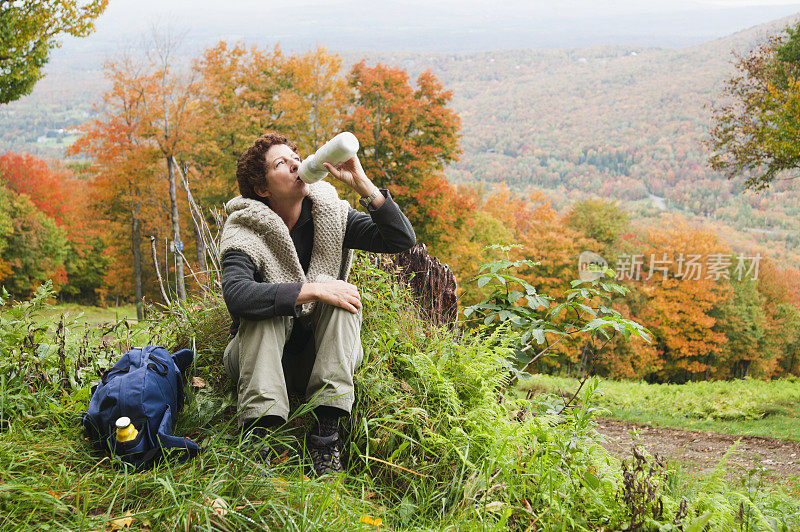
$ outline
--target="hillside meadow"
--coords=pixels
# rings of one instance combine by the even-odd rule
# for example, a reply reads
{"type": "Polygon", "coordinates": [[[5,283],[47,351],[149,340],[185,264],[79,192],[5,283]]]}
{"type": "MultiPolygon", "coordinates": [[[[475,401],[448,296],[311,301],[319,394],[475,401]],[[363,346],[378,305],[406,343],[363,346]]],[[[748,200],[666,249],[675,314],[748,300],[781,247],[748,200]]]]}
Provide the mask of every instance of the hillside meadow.
{"type": "MultiPolygon", "coordinates": [[[[78,81],[48,84],[31,98],[0,110],[4,148],[50,155],[54,160],[8,151],[0,161],[0,528],[140,529],[433,530],[795,530],[800,528],[800,500],[783,486],[743,481],[724,459],[710,475],[694,476],[640,447],[624,461],[603,448],[595,419],[601,417],[797,440],[800,311],[798,194],[788,181],[758,198],[707,170],[701,138],[707,127],[704,105],[713,99],[729,49],[744,50],[784,20],[714,42],[681,51],[623,47],[394,58],[390,64],[342,57],[322,48],[299,54],[220,41],[189,60],[168,54],[119,57],[78,81]],[[244,440],[235,425],[235,401],[220,363],[230,319],[219,291],[218,233],[225,217],[219,206],[236,194],[236,158],[257,136],[270,129],[291,131],[304,156],[341,129],[358,136],[365,170],[380,188],[387,187],[430,252],[448,264],[459,280],[459,307],[473,309],[450,328],[433,326],[421,319],[409,290],[371,256],[359,253],[351,280],[365,296],[364,363],[356,375],[357,398],[345,434],[346,474],[311,479],[303,443],[311,418],[302,404],[287,424],[262,441],[244,440]],[[195,360],[187,375],[187,403],[175,430],[201,444],[200,457],[188,463],[165,462],[148,471],[133,471],[86,440],[79,422],[97,378],[129,347],[147,343],[194,350],[195,360]],[[598,280],[574,281],[580,257],[588,249],[610,266],[598,280]],[[597,375],[581,383],[556,376],[575,371],[597,375]],[[99,310],[80,303],[126,304],[99,310]]],[[[352,190],[339,190],[356,207],[352,190]]]]}
{"type": "MultiPolygon", "coordinates": [[[[215,239],[226,216],[219,206],[236,194],[236,159],[265,129],[292,130],[298,143],[298,155],[311,153],[318,144],[344,128],[359,138],[363,168],[377,186],[390,189],[394,200],[412,223],[417,240],[456,274],[462,308],[486,297],[486,287],[471,282],[485,263],[502,258],[532,262],[515,273],[537,290],[556,296],[569,290],[585,252],[593,253],[608,264],[627,291],[610,301],[617,313],[638,320],[654,333],[654,342],[609,343],[556,349],[554,356],[543,359],[541,371],[557,373],[585,363],[591,350],[592,371],[603,377],[679,382],[747,376],[773,378],[800,374],[797,347],[800,343],[800,272],[780,248],[732,238],[732,229],[667,210],[643,219],[625,205],[608,199],[585,199],[559,207],[541,191],[517,192],[504,183],[452,184],[445,174],[461,157],[462,118],[451,103],[456,95],[429,71],[412,78],[403,68],[358,62],[345,71],[343,59],[321,48],[305,54],[287,55],[280,51],[220,42],[195,57],[190,78],[173,59],[160,64],[153,56],[107,64],[105,73],[112,82],[94,116],[81,125],[70,154],[88,156],[87,162],[50,162],[33,156],[11,152],[0,155],[0,281],[13,298],[24,301],[42,283],[51,279],[59,301],[93,303],[134,302],[140,319],[144,301],[163,301],[158,276],[179,299],[220,277],[209,270],[219,269],[215,239]],[[327,83],[310,88],[309,80],[321,76],[327,83]],[[177,126],[163,131],[163,122],[177,126]]],[[[357,207],[355,195],[340,184],[340,195],[357,207]]]]}
{"type": "MultiPolygon", "coordinates": [[[[701,430],[800,441],[800,381],[796,378],[774,380],[738,379],[727,381],[700,381],[683,384],[653,384],[631,381],[600,380],[593,403],[606,409],[603,416],[618,420],[693,430],[701,430]]],[[[546,375],[534,375],[522,382],[520,389],[531,395],[538,393],[568,393],[575,385],[576,379],[546,375]]]]}
{"type": "Polygon", "coordinates": [[[74,323],[59,319],[63,327],[43,327],[40,313],[47,310],[47,289],[28,302],[5,305],[2,315],[0,346],[4,352],[0,420],[0,528],[10,530],[45,524],[65,529],[94,529],[130,526],[155,530],[269,528],[292,530],[421,530],[615,530],[634,527],[650,530],[707,529],[791,530],[800,525],[800,503],[777,486],[741,487],[725,480],[725,465],[708,478],[693,478],[642,451],[633,462],[621,462],[599,446],[593,420],[598,412],[597,381],[588,382],[581,407],[566,409],[558,396],[544,393],[527,402],[508,389],[508,342],[500,335],[432,328],[420,320],[405,288],[362,256],[354,272],[357,283],[374,296],[366,300],[363,336],[365,362],[356,375],[357,401],[347,427],[347,472],[339,476],[311,480],[301,444],[308,419],[301,412],[266,442],[278,458],[271,465],[254,460],[254,449],[238,435],[227,382],[219,363],[228,317],[217,295],[186,305],[177,304],[132,329],[124,325],[110,330],[87,329],[74,341],[67,332],[74,323]],[[186,407],[178,421],[176,433],[194,438],[202,448],[198,458],[186,464],[164,463],[146,472],[127,471],[85,440],[78,421],[88,402],[90,382],[129,344],[161,343],[172,349],[187,345],[196,347],[186,407]]]}

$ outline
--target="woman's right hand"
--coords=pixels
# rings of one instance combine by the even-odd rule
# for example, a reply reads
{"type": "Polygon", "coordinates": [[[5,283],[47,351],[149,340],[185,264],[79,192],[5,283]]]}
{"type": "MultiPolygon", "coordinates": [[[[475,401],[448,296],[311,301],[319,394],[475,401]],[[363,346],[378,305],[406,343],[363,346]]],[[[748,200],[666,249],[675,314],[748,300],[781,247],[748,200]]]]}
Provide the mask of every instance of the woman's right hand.
{"type": "Polygon", "coordinates": [[[297,300],[297,305],[313,301],[318,301],[345,309],[352,313],[356,313],[361,309],[362,305],[359,292],[356,286],[341,280],[335,280],[333,281],[318,283],[305,283],[301,288],[300,294],[297,300]]]}

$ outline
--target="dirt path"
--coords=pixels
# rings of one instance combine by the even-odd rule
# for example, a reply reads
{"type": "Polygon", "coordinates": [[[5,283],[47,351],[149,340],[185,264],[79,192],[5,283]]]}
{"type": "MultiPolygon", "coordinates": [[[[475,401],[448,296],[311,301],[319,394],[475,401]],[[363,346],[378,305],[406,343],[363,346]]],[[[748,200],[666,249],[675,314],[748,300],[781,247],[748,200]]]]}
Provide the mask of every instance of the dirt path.
{"type": "Polygon", "coordinates": [[[641,425],[606,419],[598,419],[598,432],[608,439],[602,446],[617,455],[623,457],[630,455],[634,437],[632,433],[634,429],[638,432],[639,441],[652,454],[657,454],[689,464],[699,473],[711,473],[717,464],[736,442],[740,440],[735,452],[728,457],[728,463],[743,473],[761,465],[775,477],[800,476],[800,442],[750,436],[737,436],[701,431],[690,431],[645,425],[641,425]]]}

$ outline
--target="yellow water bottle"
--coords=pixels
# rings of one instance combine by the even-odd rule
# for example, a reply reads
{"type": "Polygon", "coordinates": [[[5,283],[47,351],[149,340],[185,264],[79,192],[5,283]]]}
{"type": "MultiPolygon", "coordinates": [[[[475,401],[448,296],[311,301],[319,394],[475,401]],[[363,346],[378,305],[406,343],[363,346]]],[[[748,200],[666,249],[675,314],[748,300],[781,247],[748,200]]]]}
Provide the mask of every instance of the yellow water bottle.
{"type": "Polygon", "coordinates": [[[116,420],[116,438],[118,442],[126,442],[135,440],[138,435],[138,431],[133,425],[128,417],[121,417],[116,420]]]}

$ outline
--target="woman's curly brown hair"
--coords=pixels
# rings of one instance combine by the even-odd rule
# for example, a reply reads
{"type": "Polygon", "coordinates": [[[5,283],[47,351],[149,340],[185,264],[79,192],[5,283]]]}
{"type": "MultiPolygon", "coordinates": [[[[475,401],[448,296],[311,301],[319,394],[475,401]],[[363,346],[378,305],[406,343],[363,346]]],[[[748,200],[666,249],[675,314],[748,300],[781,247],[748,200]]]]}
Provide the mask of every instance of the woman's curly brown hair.
{"type": "Polygon", "coordinates": [[[297,146],[280,133],[273,131],[269,131],[256,139],[253,143],[239,158],[237,164],[236,177],[240,193],[243,197],[251,199],[259,199],[256,189],[266,187],[266,163],[265,156],[270,147],[281,144],[286,145],[297,154],[297,146]]]}

